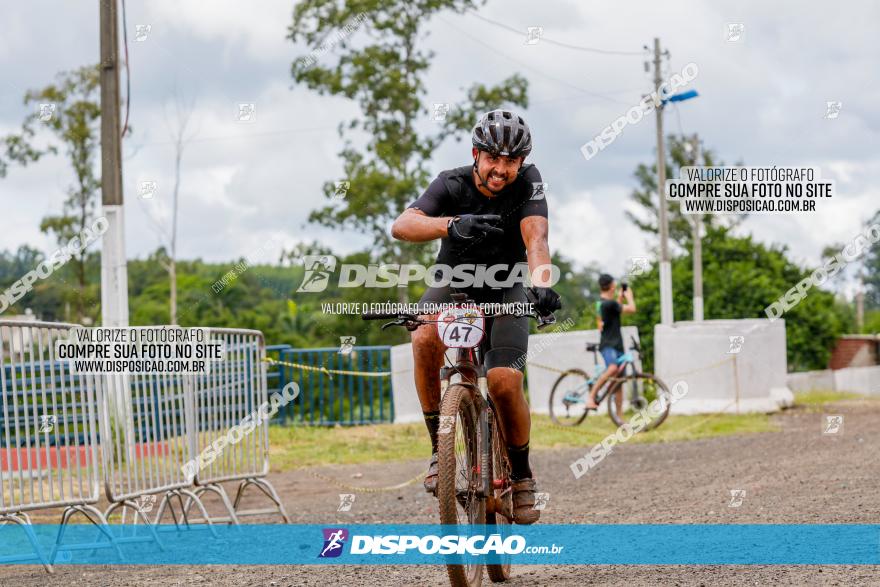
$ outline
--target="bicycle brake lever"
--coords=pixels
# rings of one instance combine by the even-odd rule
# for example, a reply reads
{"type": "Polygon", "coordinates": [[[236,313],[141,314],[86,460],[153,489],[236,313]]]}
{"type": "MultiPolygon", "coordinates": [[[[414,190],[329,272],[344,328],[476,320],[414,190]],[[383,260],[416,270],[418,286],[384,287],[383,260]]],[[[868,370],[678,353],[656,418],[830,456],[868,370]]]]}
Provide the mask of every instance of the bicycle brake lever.
{"type": "Polygon", "coordinates": [[[553,314],[545,315],[538,315],[538,322],[537,329],[540,330],[544,329],[546,327],[556,323],[556,319],[553,314]]]}
{"type": "Polygon", "coordinates": [[[392,326],[400,326],[405,324],[405,320],[399,319],[397,320],[386,323],[382,325],[381,330],[384,330],[392,326]]]}

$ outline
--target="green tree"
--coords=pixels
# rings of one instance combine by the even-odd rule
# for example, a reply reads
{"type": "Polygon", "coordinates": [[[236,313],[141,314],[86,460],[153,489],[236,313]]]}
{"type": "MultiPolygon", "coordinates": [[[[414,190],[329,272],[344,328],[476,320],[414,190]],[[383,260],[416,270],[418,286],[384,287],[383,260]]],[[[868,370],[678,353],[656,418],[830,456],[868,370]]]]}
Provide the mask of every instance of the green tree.
{"type": "MultiPolygon", "coordinates": [[[[34,108],[23,122],[22,132],[3,137],[7,159],[23,164],[35,161],[44,155],[58,152],[58,147],[53,144],[43,147],[34,146],[33,142],[37,125],[44,125],[63,145],[74,172],[75,182],[68,188],[61,214],[45,216],[40,225],[42,232],[54,234],[59,243],[64,244],[85,230],[95,218],[96,196],[101,185],[95,174],[95,154],[98,144],[98,125],[100,117],[99,93],[100,75],[98,66],[87,66],[76,70],[59,74],[56,82],[38,90],[30,90],[25,94],[24,103],[34,108]]],[[[73,260],[78,288],[74,295],[78,320],[85,316],[86,284],[86,263],[87,251],[74,253],[73,260]]],[[[0,161],[0,178],[4,175],[7,165],[0,161]]]]}
{"type": "MultiPolygon", "coordinates": [[[[14,283],[19,280],[27,273],[33,270],[43,260],[44,256],[42,252],[25,244],[19,246],[15,253],[4,250],[0,252],[0,294],[14,283]]],[[[23,308],[28,307],[36,311],[34,307],[35,300],[35,291],[32,289],[17,302],[22,309],[17,312],[10,309],[0,300],[0,314],[6,313],[10,314],[23,312],[23,308]]]]}
{"type": "MultiPolygon", "coordinates": [[[[639,164],[634,174],[639,186],[632,192],[631,199],[641,208],[638,213],[625,211],[627,218],[643,231],[659,235],[659,219],[656,157],[651,165],[639,164]]],[[[666,179],[679,178],[681,166],[723,166],[724,164],[712,150],[700,148],[698,156],[692,140],[688,137],[676,135],[668,135],[666,146],[666,179]]],[[[692,219],[682,213],[678,203],[667,202],[669,237],[671,241],[682,249],[688,246],[692,239],[692,219]]],[[[703,223],[707,229],[719,226],[733,227],[741,223],[747,215],[703,215],[703,223]]]]}
{"type": "Polygon", "coordinates": [[[42,150],[35,148],[32,144],[33,137],[35,136],[35,131],[32,124],[30,125],[24,125],[21,132],[10,134],[4,137],[0,138],[0,172],[0,179],[6,176],[10,163],[17,163],[24,166],[32,162],[38,161],[43,156],[52,150],[42,150]]]}
{"type": "MultiPolygon", "coordinates": [[[[715,226],[709,228],[703,241],[703,267],[706,319],[768,318],[764,309],[812,271],[798,266],[786,258],[786,247],[768,247],[753,240],[751,236],[740,237],[732,235],[728,227],[715,226]]],[[[784,315],[786,331],[788,367],[790,371],[826,368],[832,347],[839,336],[851,329],[853,320],[851,308],[837,300],[832,293],[814,287],[803,300],[784,315]]],[[[645,363],[650,367],[653,361],[653,326],[660,322],[659,275],[656,265],[648,272],[632,278],[632,285],[637,297],[638,313],[625,317],[624,323],[638,325],[643,345],[645,363]]],[[[692,263],[688,255],[673,258],[672,269],[674,319],[691,320],[692,302],[692,263]]]]}
{"type": "Polygon", "coordinates": [[[880,333],[880,310],[876,309],[871,309],[865,311],[865,322],[863,332],[865,334],[875,334],[880,333]]]}
{"type": "MultiPolygon", "coordinates": [[[[331,203],[311,213],[310,221],[334,228],[364,232],[373,238],[372,257],[395,263],[426,260],[430,247],[417,247],[391,239],[389,232],[390,223],[430,181],[429,162],[435,149],[452,133],[471,129],[478,112],[504,105],[527,106],[527,81],[516,74],[494,86],[474,84],[460,104],[451,106],[442,124],[433,132],[424,131],[421,123],[429,112],[425,99],[425,79],[433,54],[418,47],[427,34],[425,29],[433,15],[445,10],[462,13],[478,4],[470,0],[422,0],[418,2],[403,0],[306,0],[296,5],[288,37],[294,42],[303,41],[313,50],[309,55],[298,58],[292,65],[292,74],[295,81],[322,95],[344,96],[358,104],[361,116],[338,126],[345,145],[340,154],[345,176],[338,179],[349,182],[343,199],[336,198],[336,181],[325,182],[324,193],[331,203]]],[[[407,291],[402,287],[397,294],[400,301],[407,300],[407,291]]]]}
{"type": "Polygon", "coordinates": [[[571,330],[591,330],[596,328],[596,321],[595,302],[599,300],[598,277],[602,272],[598,266],[594,264],[588,266],[582,270],[575,269],[573,261],[557,253],[553,258],[553,263],[560,269],[560,281],[553,287],[561,297],[563,308],[555,313],[558,323],[564,322],[570,318],[575,321],[571,330]]]}
{"type": "MultiPolygon", "coordinates": [[[[862,262],[862,276],[865,289],[865,307],[871,310],[880,310],[880,242],[874,243],[862,262]]],[[[880,223],[880,211],[878,211],[868,223],[868,227],[880,223]]],[[[875,326],[873,330],[868,329],[868,332],[876,332],[877,328],[875,326]]],[[[866,319],[866,329],[870,321],[866,319]]]]}

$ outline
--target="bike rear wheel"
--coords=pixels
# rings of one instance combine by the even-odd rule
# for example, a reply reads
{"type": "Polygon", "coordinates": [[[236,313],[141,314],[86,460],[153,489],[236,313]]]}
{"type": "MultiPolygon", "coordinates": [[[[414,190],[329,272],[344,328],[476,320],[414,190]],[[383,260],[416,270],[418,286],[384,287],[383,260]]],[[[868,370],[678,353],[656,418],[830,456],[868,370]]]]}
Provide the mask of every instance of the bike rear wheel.
{"type": "Polygon", "coordinates": [[[550,404],[549,408],[551,420],[556,424],[562,426],[577,426],[586,418],[588,411],[585,407],[586,401],[589,396],[589,378],[583,370],[577,369],[571,369],[562,373],[555,382],[550,395],[550,404]]]}
{"type": "MultiPolygon", "coordinates": [[[[492,439],[492,455],[490,476],[493,480],[493,492],[496,511],[486,512],[486,524],[496,526],[488,531],[500,534],[504,541],[510,534],[511,526],[510,519],[503,514],[512,515],[513,510],[512,491],[510,477],[510,465],[508,457],[506,444],[497,417],[490,420],[492,439]]],[[[503,582],[510,578],[511,570],[511,555],[502,555],[498,564],[486,564],[487,574],[492,582],[503,582]]]]}
{"type": "MultiPolygon", "coordinates": [[[[438,447],[439,467],[437,494],[442,525],[482,525],[486,523],[485,500],[476,495],[481,483],[479,471],[480,453],[477,435],[478,427],[478,414],[472,391],[463,385],[451,385],[445,392],[441,404],[438,447]]],[[[447,571],[451,584],[455,587],[475,587],[481,585],[483,564],[477,564],[460,555],[449,555],[447,559],[464,564],[447,563],[447,571]]]]}
{"type": "Polygon", "coordinates": [[[642,419],[645,424],[640,430],[645,431],[654,429],[663,423],[668,416],[671,405],[671,394],[663,381],[651,374],[645,373],[638,373],[625,376],[614,382],[608,397],[608,405],[609,415],[616,426],[622,426],[627,420],[626,414],[619,412],[617,398],[621,395],[624,399],[641,398],[645,407],[640,410],[644,415],[642,419]]]}

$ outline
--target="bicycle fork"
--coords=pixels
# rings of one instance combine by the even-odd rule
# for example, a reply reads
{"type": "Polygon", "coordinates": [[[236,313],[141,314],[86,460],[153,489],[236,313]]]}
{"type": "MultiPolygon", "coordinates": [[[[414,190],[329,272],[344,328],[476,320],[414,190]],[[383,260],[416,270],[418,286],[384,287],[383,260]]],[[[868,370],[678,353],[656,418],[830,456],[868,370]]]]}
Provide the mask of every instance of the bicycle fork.
{"type": "Polygon", "coordinates": [[[492,468],[490,464],[491,453],[491,432],[489,426],[489,419],[491,411],[488,401],[488,388],[486,374],[483,371],[478,378],[478,386],[482,400],[479,414],[478,431],[478,444],[480,451],[480,470],[479,472],[480,486],[478,494],[481,498],[488,498],[494,496],[492,473],[492,468]]]}

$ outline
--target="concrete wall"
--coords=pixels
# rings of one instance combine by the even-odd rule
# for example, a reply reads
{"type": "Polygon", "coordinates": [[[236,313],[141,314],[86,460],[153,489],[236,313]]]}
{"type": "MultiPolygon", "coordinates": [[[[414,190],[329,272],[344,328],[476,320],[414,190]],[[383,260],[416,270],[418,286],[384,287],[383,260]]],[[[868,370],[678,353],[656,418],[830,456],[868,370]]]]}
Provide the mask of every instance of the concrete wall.
{"type": "Polygon", "coordinates": [[[391,353],[392,386],[395,422],[410,422],[423,421],[422,413],[414,383],[413,372],[412,345],[410,343],[391,347],[391,353]]]}
{"type": "Polygon", "coordinates": [[[824,391],[835,390],[833,372],[830,370],[820,370],[816,371],[796,372],[787,374],[787,382],[790,389],[795,392],[824,391]]]}
{"type": "Polygon", "coordinates": [[[671,326],[655,325],[654,349],[656,374],[670,387],[683,380],[688,386],[688,393],[676,403],[673,409],[675,413],[746,412],[772,412],[792,403],[793,395],[787,386],[786,374],[787,368],[784,320],[749,319],[745,320],[711,320],[700,322],[679,322],[671,326]]]}
{"type": "Polygon", "coordinates": [[[854,367],[835,370],[826,370],[803,372],[789,373],[787,377],[789,387],[796,392],[823,391],[831,391],[850,392],[875,395],[880,394],[880,365],[871,367],[854,367]]]}
{"type": "Polygon", "coordinates": [[[834,385],[834,389],[838,391],[846,391],[867,394],[876,395],[880,394],[880,366],[875,366],[871,367],[858,367],[846,368],[833,371],[834,385]]]}

